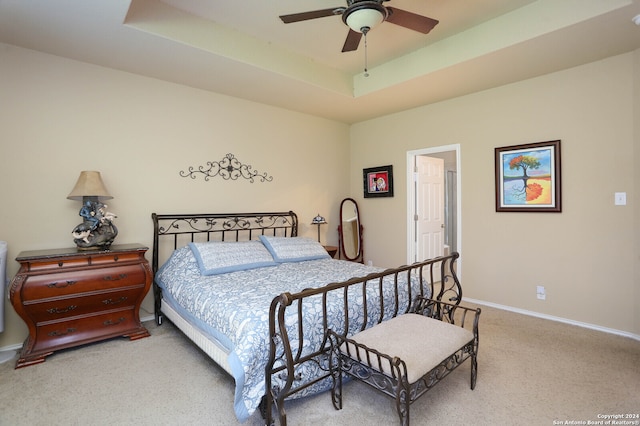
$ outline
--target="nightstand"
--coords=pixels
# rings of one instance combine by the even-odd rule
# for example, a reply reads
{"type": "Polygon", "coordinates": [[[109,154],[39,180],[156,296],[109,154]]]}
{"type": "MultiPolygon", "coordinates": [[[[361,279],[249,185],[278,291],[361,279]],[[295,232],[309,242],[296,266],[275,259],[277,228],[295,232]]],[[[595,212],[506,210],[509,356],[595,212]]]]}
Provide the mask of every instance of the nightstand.
{"type": "Polygon", "coordinates": [[[332,258],[334,258],[338,250],[338,247],[336,246],[323,246],[330,256],[332,258]]]}
{"type": "Polygon", "coordinates": [[[152,283],[152,271],[144,256],[148,248],[135,244],[125,245],[114,245],[108,250],[79,250],[75,248],[20,252],[16,260],[22,265],[10,285],[9,296],[13,307],[29,328],[29,334],[24,343],[16,368],[44,362],[47,356],[58,350],[120,336],[128,337],[133,340],[149,336],[149,331],[140,323],[139,308],[152,283]]]}

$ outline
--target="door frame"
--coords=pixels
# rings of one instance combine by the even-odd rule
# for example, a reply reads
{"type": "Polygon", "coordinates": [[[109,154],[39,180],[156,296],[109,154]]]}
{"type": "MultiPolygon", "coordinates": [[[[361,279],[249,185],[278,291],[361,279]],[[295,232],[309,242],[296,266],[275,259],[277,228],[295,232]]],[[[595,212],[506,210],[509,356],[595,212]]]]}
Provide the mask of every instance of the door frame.
{"type": "MultiPolygon", "coordinates": [[[[407,186],[407,207],[406,211],[407,215],[407,264],[412,264],[415,260],[416,253],[415,232],[416,232],[414,219],[415,205],[414,165],[416,156],[428,156],[431,154],[454,151],[456,158],[456,169],[457,177],[456,181],[457,203],[456,213],[457,231],[456,243],[458,252],[462,252],[462,219],[461,210],[462,204],[461,200],[462,196],[461,180],[461,159],[460,144],[453,144],[429,148],[407,151],[407,174],[406,178],[407,186]]],[[[462,274],[461,262],[462,257],[458,261],[457,270],[457,274],[460,278],[462,274]]]]}

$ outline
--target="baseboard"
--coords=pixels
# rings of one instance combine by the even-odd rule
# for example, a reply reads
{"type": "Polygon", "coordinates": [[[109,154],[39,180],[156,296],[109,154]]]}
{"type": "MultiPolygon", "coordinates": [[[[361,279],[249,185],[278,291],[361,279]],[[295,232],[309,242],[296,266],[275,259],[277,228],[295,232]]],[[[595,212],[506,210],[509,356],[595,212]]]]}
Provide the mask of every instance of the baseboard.
{"type": "Polygon", "coordinates": [[[16,344],[0,348],[0,364],[7,362],[14,359],[17,354],[19,353],[22,348],[22,344],[16,344]]]}
{"type": "Polygon", "coordinates": [[[141,316],[140,321],[144,323],[144,322],[153,321],[155,320],[155,315],[148,315],[143,317],[142,318],[141,316]]]}
{"type": "Polygon", "coordinates": [[[521,314],[540,318],[572,325],[604,332],[606,333],[618,335],[640,341],[640,335],[638,335],[624,331],[609,328],[587,323],[540,313],[522,309],[480,300],[463,297],[463,301],[475,304],[482,305],[521,314]]]}
{"type": "Polygon", "coordinates": [[[21,350],[22,348],[22,344],[20,343],[21,344],[16,344],[3,347],[0,348],[0,352],[8,351],[12,351],[21,350]]]}

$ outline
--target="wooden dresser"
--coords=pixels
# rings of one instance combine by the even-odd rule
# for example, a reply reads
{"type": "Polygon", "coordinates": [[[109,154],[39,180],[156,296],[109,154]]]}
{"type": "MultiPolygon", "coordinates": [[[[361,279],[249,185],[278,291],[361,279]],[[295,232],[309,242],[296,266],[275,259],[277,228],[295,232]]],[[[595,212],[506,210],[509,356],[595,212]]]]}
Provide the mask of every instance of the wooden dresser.
{"type": "Polygon", "coordinates": [[[125,336],[133,340],[149,336],[149,331],[140,323],[139,310],[142,301],[149,289],[152,281],[152,272],[144,256],[148,247],[132,244],[128,245],[114,245],[108,250],[79,250],[75,248],[21,252],[16,259],[22,265],[10,285],[9,297],[15,310],[28,326],[29,334],[24,343],[16,368],[43,362],[47,356],[58,350],[120,336],[125,336]]]}

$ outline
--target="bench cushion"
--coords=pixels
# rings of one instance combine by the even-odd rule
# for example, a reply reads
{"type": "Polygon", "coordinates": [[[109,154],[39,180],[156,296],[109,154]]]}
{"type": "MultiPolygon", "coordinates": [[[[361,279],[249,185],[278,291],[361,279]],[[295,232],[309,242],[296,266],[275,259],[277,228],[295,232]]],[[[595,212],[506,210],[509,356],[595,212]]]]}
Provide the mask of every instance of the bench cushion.
{"type": "MultiPolygon", "coordinates": [[[[391,357],[397,357],[404,361],[407,366],[407,379],[410,384],[414,383],[444,360],[475,338],[470,330],[421,315],[409,313],[390,319],[354,335],[350,339],[391,357]]],[[[391,371],[388,361],[383,359],[381,372],[390,375],[391,371]]],[[[376,356],[371,359],[372,367],[380,372],[376,356]]],[[[366,362],[366,352],[360,348],[360,358],[366,362]]],[[[351,357],[356,358],[355,346],[350,345],[351,357]]],[[[346,343],[341,346],[341,352],[346,353],[346,343]]]]}

